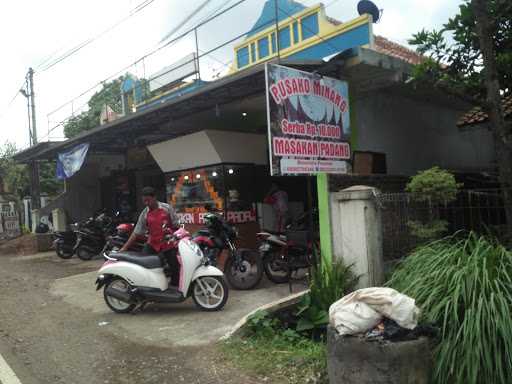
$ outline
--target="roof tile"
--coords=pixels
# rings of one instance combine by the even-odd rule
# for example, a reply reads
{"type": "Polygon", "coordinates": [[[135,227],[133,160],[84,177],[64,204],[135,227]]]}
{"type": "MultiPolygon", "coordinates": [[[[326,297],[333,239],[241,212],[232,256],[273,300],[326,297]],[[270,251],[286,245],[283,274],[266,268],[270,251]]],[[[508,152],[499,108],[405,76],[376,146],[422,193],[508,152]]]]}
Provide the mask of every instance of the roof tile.
{"type": "MultiPolygon", "coordinates": [[[[461,116],[457,122],[457,127],[462,127],[471,125],[485,123],[488,119],[488,115],[483,111],[481,107],[475,107],[468,112],[461,116]]],[[[502,99],[502,105],[504,117],[507,118],[512,116],[512,93],[502,99]]]]}

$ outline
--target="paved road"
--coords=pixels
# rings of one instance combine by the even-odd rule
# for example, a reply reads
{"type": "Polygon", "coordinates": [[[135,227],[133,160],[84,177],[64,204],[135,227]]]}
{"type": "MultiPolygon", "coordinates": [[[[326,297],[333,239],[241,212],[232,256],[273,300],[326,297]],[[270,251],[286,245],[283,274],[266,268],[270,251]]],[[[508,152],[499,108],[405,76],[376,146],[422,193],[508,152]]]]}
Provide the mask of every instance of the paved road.
{"type": "MultiPolygon", "coordinates": [[[[172,313],[168,310],[158,316],[158,310],[143,316],[125,315],[118,324],[103,312],[87,305],[73,305],[77,298],[76,288],[68,284],[78,275],[96,270],[102,261],[83,262],[77,259],[61,260],[53,254],[44,254],[31,257],[0,256],[0,353],[23,384],[51,383],[56,384],[74,384],[181,383],[258,383],[259,379],[248,377],[220,358],[214,345],[190,346],[180,346],[172,345],[169,338],[162,337],[154,342],[147,332],[143,332],[145,323],[149,329],[154,321],[162,328],[166,317],[171,318],[172,313]],[[125,323],[133,323],[131,328],[125,323]]],[[[95,294],[93,287],[83,295],[95,294]]],[[[0,375],[3,384],[15,384],[9,382],[0,375]]],[[[172,321],[167,324],[172,331],[172,321]]]]}

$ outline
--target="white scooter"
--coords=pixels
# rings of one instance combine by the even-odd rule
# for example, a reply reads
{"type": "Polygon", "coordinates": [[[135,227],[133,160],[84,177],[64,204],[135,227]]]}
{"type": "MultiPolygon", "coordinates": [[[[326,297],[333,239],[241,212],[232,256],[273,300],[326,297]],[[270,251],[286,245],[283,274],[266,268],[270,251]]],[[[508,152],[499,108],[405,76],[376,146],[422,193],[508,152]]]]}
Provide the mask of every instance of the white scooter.
{"type": "Polygon", "coordinates": [[[133,252],[119,252],[103,255],[106,260],[98,272],[96,283],[98,290],[104,287],[104,298],[108,307],[116,313],[128,313],[136,309],[141,309],[149,302],[176,303],[182,302],[191,296],[198,307],[205,311],[216,311],[222,309],[228,298],[228,287],[225,282],[223,272],[214,266],[209,265],[209,260],[205,257],[197,244],[190,240],[190,235],[183,227],[175,231],[169,241],[173,241],[177,248],[177,256],[181,265],[179,287],[169,286],[170,279],[165,272],[160,256],[148,256],[133,252]]]}

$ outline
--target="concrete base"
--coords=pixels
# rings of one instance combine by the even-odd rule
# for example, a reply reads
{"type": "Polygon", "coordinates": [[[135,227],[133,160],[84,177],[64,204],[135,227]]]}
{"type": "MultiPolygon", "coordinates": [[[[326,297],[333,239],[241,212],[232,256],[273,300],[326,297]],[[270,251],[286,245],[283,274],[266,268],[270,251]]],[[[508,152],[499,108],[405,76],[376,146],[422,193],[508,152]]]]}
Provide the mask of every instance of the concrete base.
{"type": "Polygon", "coordinates": [[[327,349],[328,355],[327,360],[329,379],[329,384],[428,384],[431,371],[432,360],[430,344],[428,338],[421,338],[416,340],[400,342],[380,342],[376,341],[370,342],[363,338],[355,337],[341,337],[334,328],[329,327],[327,337],[327,349]]]}
{"type": "Polygon", "coordinates": [[[39,252],[45,252],[51,250],[53,245],[53,236],[49,233],[44,234],[27,234],[22,236],[15,239],[12,239],[4,243],[0,247],[0,255],[4,254],[7,255],[30,255],[35,254],[39,252]]]}
{"type": "MultiPolygon", "coordinates": [[[[288,284],[276,285],[264,279],[256,289],[245,291],[229,289],[229,298],[224,309],[218,312],[201,312],[190,299],[180,304],[156,304],[150,305],[141,312],[135,315],[123,315],[113,313],[106,305],[103,298],[103,291],[95,292],[94,282],[97,276],[97,271],[59,279],[53,282],[50,291],[53,295],[61,297],[65,302],[91,312],[98,314],[99,321],[98,325],[110,330],[115,334],[155,346],[196,346],[205,345],[216,342],[234,329],[238,329],[240,319],[264,305],[289,296],[288,284]]],[[[87,263],[98,263],[98,269],[101,264],[102,260],[94,260],[87,263]]],[[[293,287],[299,290],[298,284],[293,287]]]]}

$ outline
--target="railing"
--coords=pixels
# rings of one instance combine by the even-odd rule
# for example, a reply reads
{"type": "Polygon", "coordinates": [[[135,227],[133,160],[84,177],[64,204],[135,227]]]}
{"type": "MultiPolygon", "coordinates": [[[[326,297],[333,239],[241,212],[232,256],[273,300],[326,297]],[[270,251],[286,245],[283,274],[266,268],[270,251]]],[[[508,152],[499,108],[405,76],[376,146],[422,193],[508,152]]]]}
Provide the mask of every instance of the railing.
{"type": "MultiPolygon", "coordinates": [[[[65,103],[47,115],[48,125],[48,134],[42,139],[63,138],[62,130],[65,124],[74,117],[88,110],[88,102],[92,95],[101,90],[105,82],[113,80],[126,73],[130,73],[145,81],[157,82],[159,77],[164,78],[170,74],[161,69],[169,66],[171,71],[186,71],[183,67],[193,65],[194,69],[193,74],[184,78],[176,77],[178,84],[181,81],[193,86],[195,80],[198,87],[204,81],[213,81],[236,70],[236,50],[244,41],[256,21],[256,16],[261,13],[266,2],[259,0],[240,0],[225,8],[220,7],[198,23],[192,28],[176,36],[171,33],[169,39],[133,63],[113,74],[109,73],[107,77],[71,100],[65,103]],[[188,56],[190,59],[181,61],[178,66],[173,64],[188,56]],[[159,72],[157,77],[151,76],[159,72]]],[[[282,2],[274,0],[277,10],[272,17],[268,17],[259,25],[259,29],[273,28],[277,31],[279,19],[279,29],[283,30],[283,19],[295,20],[288,10],[281,8],[282,2]]],[[[154,92],[149,92],[149,86],[142,86],[142,96],[142,104],[138,103],[140,108],[144,108],[144,102],[149,102],[157,97],[154,92]]],[[[279,43],[272,47],[272,41],[268,40],[270,46],[268,57],[279,57],[279,43]]],[[[260,55],[259,48],[255,46],[255,50],[258,54],[256,61],[263,61],[268,58],[260,55]]],[[[339,0],[333,0],[324,6],[325,10],[339,0]]],[[[290,34],[292,46],[301,42],[295,42],[290,34]]],[[[271,39],[272,32],[267,32],[267,38],[271,39]]],[[[310,1],[305,7],[311,6],[310,1]]]]}
{"type": "Polygon", "coordinates": [[[402,258],[422,242],[423,240],[413,235],[411,228],[411,222],[425,222],[431,219],[447,221],[447,229],[441,236],[451,234],[461,230],[489,233],[508,243],[510,235],[506,231],[507,222],[506,213],[507,206],[504,199],[504,193],[512,193],[512,191],[506,191],[498,189],[479,189],[477,190],[464,190],[459,193],[455,201],[436,204],[415,201],[410,194],[402,193],[379,194],[377,198],[382,211],[383,239],[383,250],[385,260],[394,260],[402,258]]]}

